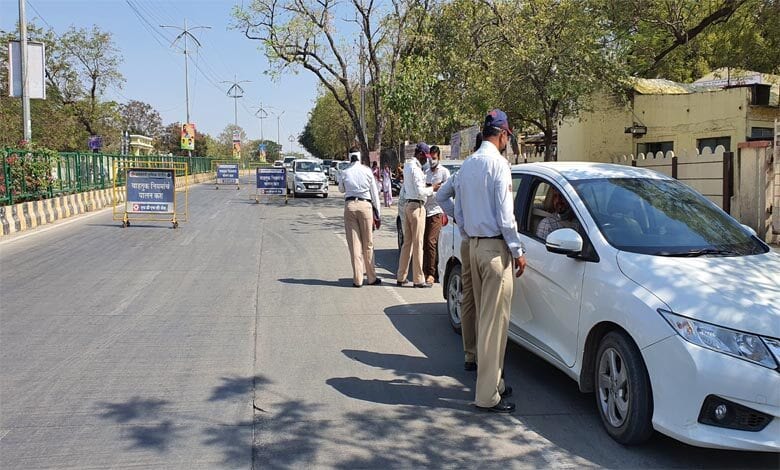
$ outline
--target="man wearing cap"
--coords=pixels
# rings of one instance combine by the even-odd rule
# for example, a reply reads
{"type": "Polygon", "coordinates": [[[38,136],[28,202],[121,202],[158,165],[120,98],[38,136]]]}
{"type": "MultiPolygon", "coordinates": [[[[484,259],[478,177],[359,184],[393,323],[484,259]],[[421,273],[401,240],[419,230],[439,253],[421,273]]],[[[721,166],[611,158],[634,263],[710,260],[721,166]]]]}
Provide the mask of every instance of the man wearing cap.
{"type": "Polygon", "coordinates": [[[435,193],[437,186],[427,187],[425,175],[421,166],[426,162],[430,152],[429,146],[422,141],[416,146],[414,155],[405,161],[403,176],[403,189],[405,193],[404,219],[403,224],[404,241],[401,250],[397,278],[397,285],[407,287],[432,287],[431,283],[426,282],[423,273],[423,242],[426,214],[424,205],[427,198],[435,193]],[[413,282],[408,282],[407,277],[410,259],[412,263],[413,282]]]}
{"type": "Polygon", "coordinates": [[[370,169],[359,162],[359,154],[355,154],[350,157],[352,164],[342,171],[338,189],[345,194],[345,204],[344,213],[345,229],[353,272],[353,287],[361,287],[363,283],[364,270],[370,285],[381,285],[381,279],[377,278],[374,265],[373,242],[373,210],[379,211],[379,194],[375,179],[370,169]]]}
{"type": "Polygon", "coordinates": [[[514,404],[505,400],[513,391],[502,379],[510,309],[513,290],[512,267],[516,267],[516,276],[521,276],[526,264],[523,246],[518,234],[514,214],[511,172],[506,160],[501,154],[512,137],[506,114],[497,108],[486,116],[482,131],[483,141],[479,149],[462,165],[455,182],[455,218],[462,230],[469,238],[469,254],[472,288],[477,314],[477,354],[478,362],[475,404],[479,409],[508,414],[516,409],[514,404]]]}

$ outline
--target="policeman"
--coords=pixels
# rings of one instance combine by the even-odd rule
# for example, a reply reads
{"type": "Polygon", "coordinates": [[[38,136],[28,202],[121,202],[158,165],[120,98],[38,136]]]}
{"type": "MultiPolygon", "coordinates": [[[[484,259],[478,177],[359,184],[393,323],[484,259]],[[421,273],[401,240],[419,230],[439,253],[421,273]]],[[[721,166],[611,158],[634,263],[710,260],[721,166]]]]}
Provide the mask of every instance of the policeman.
{"type": "Polygon", "coordinates": [[[350,254],[353,272],[353,287],[361,287],[363,283],[364,269],[370,285],[381,285],[381,279],[377,278],[374,264],[373,241],[373,211],[379,212],[379,194],[375,179],[370,169],[359,162],[359,154],[353,154],[351,158],[351,164],[341,172],[339,190],[345,194],[344,222],[347,241],[350,254]]]}
{"type": "Polygon", "coordinates": [[[514,411],[516,405],[504,399],[512,394],[512,388],[506,385],[502,379],[511,301],[513,291],[512,266],[516,267],[516,276],[520,276],[525,269],[526,261],[523,246],[518,234],[513,209],[511,172],[506,160],[501,154],[505,149],[512,135],[506,114],[496,108],[486,116],[482,131],[483,141],[481,147],[462,165],[455,183],[455,218],[462,230],[469,238],[469,256],[472,287],[477,314],[477,351],[478,365],[475,404],[479,409],[508,414],[514,411]]]}
{"type": "Polygon", "coordinates": [[[426,161],[430,152],[430,147],[423,142],[416,145],[414,156],[406,159],[404,167],[403,189],[405,193],[404,217],[403,224],[404,241],[401,250],[397,278],[397,286],[411,287],[412,283],[407,282],[410,259],[412,264],[413,282],[414,287],[427,288],[433,287],[431,283],[426,282],[423,273],[423,242],[426,214],[424,205],[427,198],[433,195],[436,188],[432,187],[426,187],[425,178],[422,166],[426,161]]]}
{"type": "MultiPolygon", "coordinates": [[[[428,197],[425,203],[426,216],[425,221],[423,249],[423,272],[426,278],[426,283],[432,284],[436,281],[437,275],[437,265],[438,240],[442,225],[442,216],[443,212],[434,195],[428,197]]],[[[426,186],[431,187],[436,191],[440,188],[440,186],[450,178],[450,171],[442,165],[439,165],[440,155],[440,150],[438,146],[431,146],[429,164],[425,170],[426,186]]]]}

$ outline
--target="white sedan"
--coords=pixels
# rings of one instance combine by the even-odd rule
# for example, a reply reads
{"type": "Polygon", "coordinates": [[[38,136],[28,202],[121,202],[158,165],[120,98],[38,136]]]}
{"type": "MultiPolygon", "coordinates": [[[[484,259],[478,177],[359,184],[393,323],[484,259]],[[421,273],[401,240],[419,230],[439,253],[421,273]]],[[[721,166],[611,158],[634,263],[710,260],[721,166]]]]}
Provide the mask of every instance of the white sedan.
{"type": "MultiPolygon", "coordinates": [[[[635,444],[645,441],[655,430],[690,444],[706,447],[780,452],[780,258],[751,231],[686,185],[656,172],[619,165],[557,162],[512,166],[516,218],[521,238],[527,251],[527,270],[515,282],[508,337],[569,374],[583,392],[594,392],[596,407],[606,430],[618,443],[635,444]],[[542,239],[538,227],[551,222],[560,227],[542,239]],[[568,204],[552,201],[556,189],[568,204]]],[[[442,230],[439,243],[439,271],[452,327],[460,329],[460,233],[452,223],[442,230]]]]}

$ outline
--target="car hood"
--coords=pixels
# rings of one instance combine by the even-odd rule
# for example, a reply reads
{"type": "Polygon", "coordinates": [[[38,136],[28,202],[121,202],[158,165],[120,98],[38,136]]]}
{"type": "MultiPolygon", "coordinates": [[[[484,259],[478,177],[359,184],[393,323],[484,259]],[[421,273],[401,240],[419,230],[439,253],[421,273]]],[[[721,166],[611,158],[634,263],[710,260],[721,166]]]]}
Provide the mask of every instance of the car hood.
{"type": "Polygon", "coordinates": [[[301,172],[299,171],[294,174],[301,180],[304,181],[321,182],[326,178],[322,172],[301,172]]]}
{"type": "Polygon", "coordinates": [[[620,270],[629,278],[647,289],[668,305],[673,312],[690,318],[756,334],[780,338],[780,255],[771,251],[764,254],[747,256],[686,258],[654,256],[625,252],[619,252],[617,259],[620,270]]]}

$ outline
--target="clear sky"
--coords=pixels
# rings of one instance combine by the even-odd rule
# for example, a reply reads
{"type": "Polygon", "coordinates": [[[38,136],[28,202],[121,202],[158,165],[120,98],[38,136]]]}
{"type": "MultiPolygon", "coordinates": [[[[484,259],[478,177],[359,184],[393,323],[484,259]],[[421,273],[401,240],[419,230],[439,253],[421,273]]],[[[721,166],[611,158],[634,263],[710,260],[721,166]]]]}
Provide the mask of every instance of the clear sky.
{"type": "MultiPolygon", "coordinates": [[[[185,120],[184,55],[170,46],[171,41],[180,31],[158,28],[160,24],[183,26],[185,18],[188,26],[211,26],[193,31],[203,47],[192,55],[189,69],[190,115],[198,130],[216,137],[226,125],[234,122],[234,100],[226,95],[230,85],[221,81],[250,80],[241,84],[245,92],[244,97],[238,100],[238,124],[246,130],[250,139],[260,138],[260,121],[254,114],[261,101],[270,113],[284,112],[280,119],[279,134],[285,150],[298,150],[297,137],[303,129],[317,93],[317,78],[306,72],[284,75],[275,80],[265,73],[269,66],[258,41],[248,40],[241,31],[230,29],[232,7],[243,0],[177,0],[167,1],[145,0],[28,0],[26,10],[28,20],[40,26],[50,26],[60,35],[71,26],[91,28],[93,24],[111,33],[124,59],[121,71],[127,81],[121,89],[110,89],[105,98],[123,102],[133,99],[147,102],[159,111],[165,124],[185,120]],[[291,149],[289,139],[291,135],[297,138],[291,149]]],[[[18,0],[0,0],[0,30],[13,31],[18,20],[18,0]]],[[[277,118],[272,114],[263,123],[263,134],[266,139],[277,140],[277,118]]]]}

